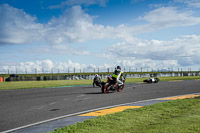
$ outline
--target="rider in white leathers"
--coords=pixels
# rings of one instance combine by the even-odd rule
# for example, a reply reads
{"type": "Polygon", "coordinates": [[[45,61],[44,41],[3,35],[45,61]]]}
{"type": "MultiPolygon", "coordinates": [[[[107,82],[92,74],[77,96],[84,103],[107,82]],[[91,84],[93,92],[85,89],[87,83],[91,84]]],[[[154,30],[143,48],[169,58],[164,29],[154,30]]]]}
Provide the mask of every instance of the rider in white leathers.
{"type": "Polygon", "coordinates": [[[93,87],[95,87],[95,85],[101,87],[101,77],[97,74],[96,74],[93,80],[93,87]]]}

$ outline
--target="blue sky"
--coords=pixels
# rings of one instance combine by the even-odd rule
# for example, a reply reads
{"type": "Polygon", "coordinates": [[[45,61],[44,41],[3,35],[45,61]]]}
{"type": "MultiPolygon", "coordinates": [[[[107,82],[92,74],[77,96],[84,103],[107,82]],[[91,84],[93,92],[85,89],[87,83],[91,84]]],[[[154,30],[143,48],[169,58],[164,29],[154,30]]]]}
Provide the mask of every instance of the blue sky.
{"type": "Polygon", "coordinates": [[[48,71],[52,69],[58,70],[64,73],[66,70],[75,68],[78,70],[93,70],[98,68],[103,71],[106,68],[113,68],[120,64],[124,68],[134,70],[137,68],[152,69],[167,69],[171,68],[175,69],[182,68],[186,70],[189,68],[199,70],[200,66],[200,0],[55,0],[36,0],[32,1],[22,0],[1,0],[0,3],[0,59],[0,73],[6,73],[8,69],[13,73],[17,71],[22,73],[26,70],[31,73],[36,69],[40,72],[45,70],[48,71]]]}

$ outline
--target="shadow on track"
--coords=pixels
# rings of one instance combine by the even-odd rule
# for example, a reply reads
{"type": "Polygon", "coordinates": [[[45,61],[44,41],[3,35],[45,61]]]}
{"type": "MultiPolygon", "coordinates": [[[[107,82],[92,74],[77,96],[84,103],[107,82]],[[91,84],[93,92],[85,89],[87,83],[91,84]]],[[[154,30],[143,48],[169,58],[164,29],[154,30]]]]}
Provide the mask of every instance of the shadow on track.
{"type": "Polygon", "coordinates": [[[89,93],[84,93],[87,94],[94,94],[98,95],[99,94],[104,94],[101,92],[93,92],[89,93]]]}

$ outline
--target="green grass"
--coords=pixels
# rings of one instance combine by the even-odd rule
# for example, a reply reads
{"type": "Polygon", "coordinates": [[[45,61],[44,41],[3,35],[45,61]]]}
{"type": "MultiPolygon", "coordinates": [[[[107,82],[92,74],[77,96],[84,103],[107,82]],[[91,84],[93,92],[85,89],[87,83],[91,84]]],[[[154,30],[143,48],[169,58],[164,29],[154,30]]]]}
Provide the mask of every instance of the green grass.
{"type": "MultiPolygon", "coordinates": [[[[161,80],[159,81],[168,81],[183,80],[191,80],[200,79],[200,76],[183,76],[181,77],[157,77],[161,80]]],[[[126,83],[130,83],[135,82],[139,83],[143,82],[144,79],[148,79],[146,78],[127,78],[126,81],[126,83]]]]}
{"type": "MultiPolygon", "coordinates": [[[[183,77],[157,77],[161,80],[159,81],[169,81],[184,80],[191,80],[200,79],[200,76],[185,76],[183,77]]],[[[126,83],[142,83],[144,79],[148,79],[146,78],[127,78],[126,81],[126,83]]]]}
{"type": "Polygon", "coordinates": [[[92,80],[52,80],[50,81],[18,81],[8,82],[4,82],[0,83],[0,90],[4,90],[17,89],[23,89],[38,88],[55,87],[61,86],[65,86],[80,85],[88,85],[92,83],[92,80]]]}
{"type": "Polygon", "coordinates": [[[129,109],[122,112],[114,113],[116,114],[111,114],[94,118],[81,122],[79,122],[74,125],[67,126],[56,130],[52,133],[110,133],[195,133],[200,132],[200,97],[197,98],[177,100],[159,103],[151,105],[136,109],[129,109]]]}
{"type": "MultiPolygon", "coordinates": [[[[98,72],[100,73],[96,72],[84,72],[80,73],[47,73],[41,74],[43,73],[37,74],[15,74],[19,76],[31,77],[50,76],[56,76],[71,75],[94,75],[98,73],[100,75],[110,75],[114,72],[98,72]]],[[[167,73],[186,73],[184,74],[189,73],[196,73],[200,71],[181,71],[183,72],[179,71],[175,71],[171,72],[173,71],[163,72],[141,72],[137,71],[139,72],[124,72],[124,74],[152,74],[167,73]]],[[[0,77],[4,77],[7,78],[12,74],[0,74],[0,77]]]]}
{"type": "MultiPolygon", "coordinates": [[[[1,82],[0,85],[0,90],[20,89],[40,88],[51,87],[63,86],[80,85],[92,85],[93,80],[52,80],[50,81],[21,81],[5,82],[1,82]]],[[[187,76],[183,77],[160,77],[158,78],[162,81],[181,80],[187,80],[200,79],[200,76],[187,76]]],[[[127,78],[126,81],[126,83],[139,83],[143,82],[144,79],[147,79],[145,78],[127,78]]],[[[106,81],[106,79],[103,79],[103,81],[106,81]]]]}

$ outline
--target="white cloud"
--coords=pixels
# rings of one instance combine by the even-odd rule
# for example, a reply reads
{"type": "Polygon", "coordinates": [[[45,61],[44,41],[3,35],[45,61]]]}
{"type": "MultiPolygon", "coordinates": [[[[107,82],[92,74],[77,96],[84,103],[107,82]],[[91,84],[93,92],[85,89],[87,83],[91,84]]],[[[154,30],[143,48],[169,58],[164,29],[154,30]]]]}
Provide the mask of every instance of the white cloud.
{"type": "Polygon", "coordinates": [[[75,68],[75,72],[94,72],[94,69],[96,72],[98,68],[101,71],[107,71],[107,67],[108,68],[112,66],[113,68],[113,65],[105,64],[98,66],[91,64],[85,65],[87,64],[81,64],[76,62],[72,62],[69,58],[69,60],[65,62],[53,62],[49,59],[46,59],[46,60],[31,62],[20,62],[16,64],[12,64],[2,65],[0,63],[0,73],[8,73],[8,69],[10,73],[16,73],[17,71],[18,75],[20,73],[36,73],[34,72],[41,73],[52,73],[52,71],[55,73],[59,72],[66,73],[69,71],[71,73],[73,73],[75,68]]]}
{"type": "Polygon", "coordinates": [[[177,2],[186,4],[191,7],[193,7],[200,8],[200,0],[174,0],[174,2],[177,2]]]}
{"type": "Polygon", "coordinates": [[[15,44],[30,43],[39,40],[41,40],[41,36],[43,27],[43,25],[35,22],[36,20],[36,18],[31,16],[23,11],[23,10],[12,7],[6,4],[2,5],[0,5],[0,14],[1,18],[0,23],[0,44],[15,44]]]}
{"type": "Polygon", "coordinates": [[[46,24],[36,23],[36,18],[31,16],[27,14],[22,10],[14,8],[8,5],[2,5],[0,8],[1,12],[0,15],[4,17],[2,17],[0,23],[1,23],[0,28],[0,44],[10,44],[32,43],[38,41],[47,43],[53,45],[68,45],[71,43],[81,42],[79,43],[85,42],[89,40],[112,39],[121,39],[125,41],[130,41],[134,40],[134,35],[141,34],[146,32],[150,32],[165,28],[181,26],[187,26],[200,24],[200,18],[191,16],[193,15],[189,12],[179,12],[176,8],[172,7],[164,7],[156,9],[148,13],[144,16],[138,19],[148,22],[147,24],[136,26],[132,26],[132,27],[122,24],[116,27],[108,26],[104,26],[93,22],[94,17],[84,12],[80,6],[74,6],[64,11],[62,15],[57,18],[53,18],[46,24]]]}
{"type": "Polygon", "coordinates": [[[195,25],[200,24],[200,18],[191,16],[193,15],[191,11],[187,11],[183,12],[178,11],[178,9],[174,7],[160,7],[162,8],[158,8],[149,12],[144,16],[143,17],[139,17],[138,20],[143,20],[149,23],[136,27],[136,31],[138,31],[138,33],[142,33],[145,32],[140,29],[145,29],[146,32],[149,32],[161,29],[164,29],[172,27],[187,26],[195,25]]]}
{"type": "Polygon", "coordinates": [[[24,50],[24,52],[29,53],[31,52],[39,54],[48,54],[52,53],[50,54],[63,55],[76,55],[80,56],[85,55],[89,55],[91,52],[84,49],[86,48],[82,47],[75,47],[75,48],[67,46],[68,45],[53,45],[49,46],[42,46],[34,48],[31,48],[33,49],[26,51],[28,50],[24,50]]]}
{"type": "Polygon", "coordinates": [[[146,69],[152,70],[151,69],[157,70],[158,69],[166,69],[176,67],[178,67],[178,64],[176,60],[163,60],[161,61],[149,59],[137,59],[137,58],[133,60],[128,59],[122,60],[117,61],[116,64],[120,65],[124,68],[134,69],[138,68],[137,69],[143,68],[146,72],[146,69]]]}
{"type": "Polygon", "coordinates": [[[99,39],[103,39],[112,36],[112,32],[116,30],[114,27],[107,26],[107,27],[100,25],[93,24],[93,17],[85,13],[80,6],[74,6],[71,8],[66,10],[61,16],[57,18],[53,18],[46,24],[36,23],[36,18],[31,16],[27,14],[22,10],[12,7],[8,5],[1,5],[0,8],[1,12],[0,13],[1,18],[0,25],[0,44],[15,44],[32,43],[38,41],[47,42],[48,44],[55,45],[59,44],[60,45],[68,45],[69,43],[80,42],[84,42],[90,40],[99,39]]]}
{"type": "Polygon", "coordinates": [[[138,20],[146,21],[148,23],[142,25],[129,27],[123,24],[115,27],[111,26],[105,26],[98,24],[94,24],[93,19],[95,18],[84,12],[80,6],[74,6],[71,8],[66,10],[63,15],[58,18],[53,18],[46,26],[45,24],[45,29],[46,33],[45,38],[46,41],[52,44],[63,44],[77,42],[85,42],[89,40],[112,39],[121,39],[125,41],[129,41],[134,40],[134,35],[141,34],[146,32],[150,32],[158,30],[163,29],[174,27],[184,26],[188,26],[200,24],[200,18],[192,16],[192,12],[180,12],[177,8],[173,7],[163,7],[153,10],[142,17],[139,17],[138,20]]]}
{"type": "Polygon", "coordinates": [[[11,74],[12,73],[16,73],[16,71],[19,73],[24,73],[28,72],[31,73],[35,73],[35,70],[37,70],[37,72],[42,72],[44,70],[48,71],[49,73],[51,69],[54,68],[54,65],[52,61],[48,59],[45,60],[32,62],[20,62],[16,64],[12,65],[13,64],[7,65],[5,65],[1,66],[1,71],[3,72],[7,72],[8,68],[11,74]]]}
{"type": "Polygon", "coordinates": [[[104,26],[98,25],[93,25],[93,18],[87,14],[82,10],[80,6],[73,6],[73,7],[67,10],[63,13],[63,15],[58,18],[53,18],[46,26],[45,24],[46,35],[45,37],[46,41],[47,41],[52,44],[61,44],[73,42],[83,42],[88,40],[99,39],[103,37],[97,35],[99,35],[104,30],[104,26]]]}
{"type": "Polygon", "coordinates": [[[118,63],[120,63],[124,66],[131,66],[138,67],[136,66],[147,67],[165,67],[167,68],[173,66],[192,66],[199,65],[200,63],[200,50],[199,52],[200,46],[200,36],[194,35],[188,35],[186,36],[181,37],[183,38],[178,38],[171,41],[166,41],[154,40],[148,41],[135,38],[136,39],[132,42],[124,42],[116,44],[110,47],[107,55],[105,56],[108,58],[112,57],[118,60],[118,63]]]}
{"type": "MultiPolygon", "coordinates": [[[[60,17],[51,19],[47,24],[41,24],[36,22],[36,18],[24,12],[23,10],[17,9],[8,5],[0,5],[0,12],[1,19],[0,24],[0,44],[11,44],[32,43],[38,41],[42,41],[52,45],[50,47],[42,49],[48,53],[53,52],[57,54],[62,54],[69,50],[69,54],[84,55],[91,54],[83,48],[79,50],[68,44],[79,42],[85,42],[89,40],[112,39],[120,39],[123,41],[112,46],[109,50],[108,54],[103,55],[109,57],[116,58],[117,62],[112,62],[112,64],[105,64],[101,66],[87,65],[70,62],[62,62],[55,64],[50,61],[28,62],[22,63],[17,66],[20,70],[23,68],[29,69],[30,71],[34,68],[41,70],[44,65],[46,70],[56,66],[56,69],[65,69],[69,65],[78,69],[83,68],[93,69],[98,67],[102,68],[111,67],[120,64],[124,66],[130,66],[155,67],[159,66],[161,67],[182,66],[199,65],[200,63],[199,59],[200,55],[199,51],[200,47],[200,37],[196,35],[190,35],[175,39],[171,41],[153,40],[149,41],[136,38],[133,36],[141,33],[150,32],[165,28],[181,26],[187,26],[200,24],[200,18],[192,16],[192,12],[180,12],[177,8],[171,7],[164,7],[153,10],[144,16],[138,19],[148,23],[143,25],[130,27],[122,24],[116,27],[94,24],[93,19],[95,18],[84,12],[80,6],[74,6],[64,11],[60,17]]],[[[17,69],[12,66],[5,66],[4,69],[10,68],[17,69]]]]}

